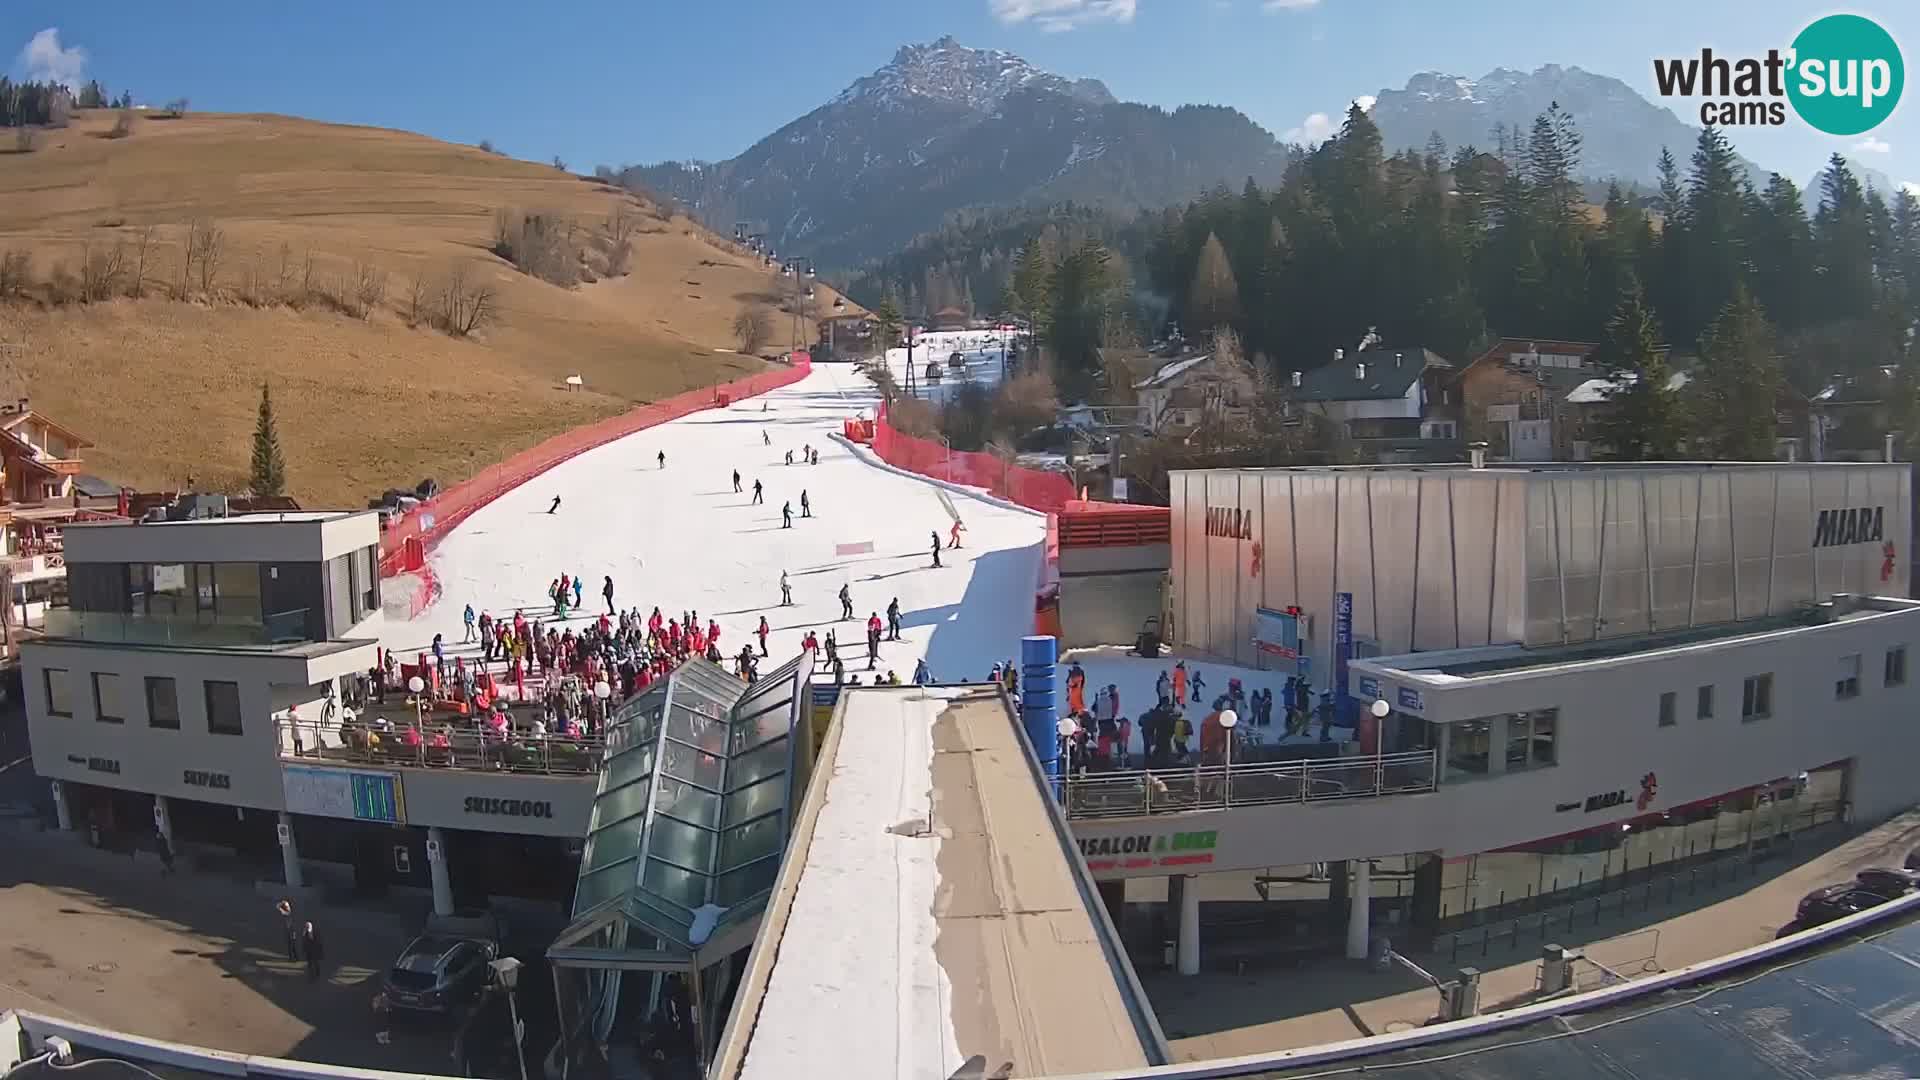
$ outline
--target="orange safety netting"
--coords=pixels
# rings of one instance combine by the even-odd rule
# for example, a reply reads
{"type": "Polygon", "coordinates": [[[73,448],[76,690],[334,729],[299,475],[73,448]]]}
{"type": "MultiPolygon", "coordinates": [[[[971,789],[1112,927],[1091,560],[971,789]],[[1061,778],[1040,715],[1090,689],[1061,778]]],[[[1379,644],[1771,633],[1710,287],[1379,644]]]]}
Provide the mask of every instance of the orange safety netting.
{"type": "Polygon", "coordinates": [[[576,455],[626,436],[708,408],[717,407],[795,383],[811,372],[808,355],[797,352],[791,366],[677,395],[553,437],[442,491],[398,520],[381,535],[381,572],[384,577],[423,569],[426,549],[474,512],[509,491],[576,455]]]}
{"type": "Polygon", "coordinates": [[[875,453],[888,464],[932,478],[981,489],[1018,505],[1051,514],[1060,512],[1077,495],[1066,474],[1020,467],[987,453],[954,451],[938,443],[902,434],[892,427],[884,415],[873,422],[872,443],[875,453]]]}

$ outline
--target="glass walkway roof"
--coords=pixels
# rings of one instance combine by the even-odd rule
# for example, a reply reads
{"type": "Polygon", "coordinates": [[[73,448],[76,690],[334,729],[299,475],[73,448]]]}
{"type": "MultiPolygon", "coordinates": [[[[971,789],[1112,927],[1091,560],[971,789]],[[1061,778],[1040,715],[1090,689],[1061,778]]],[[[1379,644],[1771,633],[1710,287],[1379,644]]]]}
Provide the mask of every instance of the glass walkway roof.
{"type": "Polygon", "coordinates": [[[790,824],[789,806],[806,782],[812,741],[803,734],[812,656],[805,655],[749,685],[715,665],[695,659],[616,711],[581,864],[571,923],[549,956],[571,966],[673,971],[708,965],[749,944],[778,871],[790,824]]]}

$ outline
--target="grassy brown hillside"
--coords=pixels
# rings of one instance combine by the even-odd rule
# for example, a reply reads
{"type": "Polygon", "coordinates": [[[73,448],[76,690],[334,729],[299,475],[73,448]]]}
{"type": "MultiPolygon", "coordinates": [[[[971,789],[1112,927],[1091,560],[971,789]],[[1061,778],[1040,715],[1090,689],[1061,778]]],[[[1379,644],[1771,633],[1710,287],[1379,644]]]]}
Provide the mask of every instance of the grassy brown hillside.
{"type": "MultiPolygon", "coordinates": [[[[142,116],[129,137],[110,137],[116,115],[95,110],[63,130],[43,132],[32,153],[0,153],[0,255],[29,255],[28,282],[0,306],[0,347],[0,401],[27,394],[35,405],[93,439],[88,470],[137,487],[243,486],[261,381],[271,381],[291,493],[312,504],[347,504],[430,475],[447,484],[558,431],[667,395],[761,369],[761,361],[735,354],[734,320],[743,309],[770,306],[777,281],[751,258],[693,225],[629,194],[555,169],[406,133],[260,115],[142,116]],[[566,289],[524,274],[493,253],[497,214],[507,209],[556,216],[579,235],[591,281],[566,289]],[[458,269],[492,292],[497,318],[466,338],[410,323],[415,281],[429,294],[458,269]],[[193,223],[218,229],[223,240],[206,288],[200,288],[205,259],[181,289],[183,261],[193,223]],[[630,273],[603,278],[614,228],[631,234],[630,273]],[[116,257],[121,262],[110,286],[88,287],[116,257]],[[135,288],[141,241],[147,245],[145,289],[135,288]],[[562,380],[577,373],[586,389],[568,393],[562,380]]],[[[792,321],[776,311],[768,349],[785,349],[792,321]]]]}

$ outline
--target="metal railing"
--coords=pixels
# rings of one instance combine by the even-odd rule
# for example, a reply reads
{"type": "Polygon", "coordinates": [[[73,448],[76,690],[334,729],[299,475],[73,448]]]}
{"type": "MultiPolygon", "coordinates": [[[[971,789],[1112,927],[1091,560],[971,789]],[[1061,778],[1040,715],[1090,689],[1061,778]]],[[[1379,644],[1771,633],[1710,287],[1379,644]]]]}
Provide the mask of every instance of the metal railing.
{"type": "Polygon", "coordinates": [[[51,638],[70,638],[101,643],[212,648],[251,647],[255,648],[306,642],[307,608],[257,615],[222,615],[206,612],[171,614],[88,611],[56,606],[46,612],[46,635],[51,638]]]}
{"type": "Polygon", "coordinates": [[[1436,784],[1436,754],[1431,749],[1378,756],[1126,771],[1077,775],[1057,781],[1069,818],[1126,817],[1225,807],[1325,801],[1434,791],[1436,784]]]}
{"type": "Polygon", "coordinates": [[[611,743],[617,748],[622,729],[616,728],[606,736],[537,735],[511,730],[505,735],[469,728],[456,728],[429,721],[416,742],[409,735],[410,724],[381,729],[364,725],[276,719],[275,724],[281,757],[307,763],[365,764],[392,767],[435,768],[570,775],[597,775],[611,743]]]}

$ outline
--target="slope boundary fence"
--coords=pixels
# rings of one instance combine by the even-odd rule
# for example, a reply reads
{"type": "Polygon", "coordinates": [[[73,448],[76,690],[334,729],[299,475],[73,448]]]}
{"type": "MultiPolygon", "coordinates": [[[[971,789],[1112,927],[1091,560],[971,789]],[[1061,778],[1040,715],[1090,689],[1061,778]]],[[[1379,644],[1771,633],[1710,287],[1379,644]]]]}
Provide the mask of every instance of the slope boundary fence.
{"type": "Polygon", "coordinates": [[[424,569],[426,551],[470,515],[510,491],[578,455],[627,436],[709,408],[723,408],[737,401],[796,383],[811,373],[810,363],[803,353],[789,366],[679,394],[554,436],[487,468],[466,481],[447,487],[403,516],[382,533],[380,570],[383,578],[424,569]]]}

